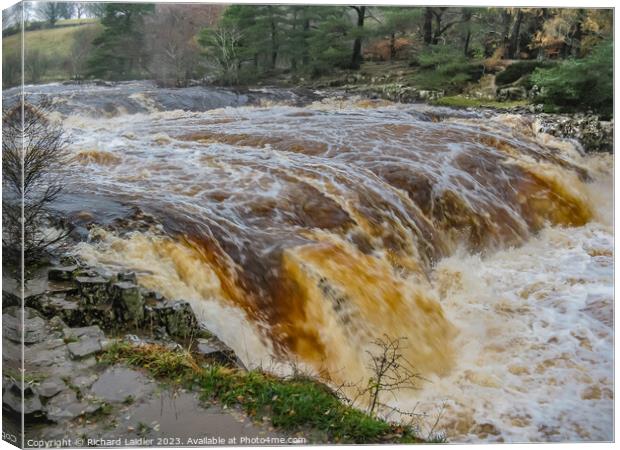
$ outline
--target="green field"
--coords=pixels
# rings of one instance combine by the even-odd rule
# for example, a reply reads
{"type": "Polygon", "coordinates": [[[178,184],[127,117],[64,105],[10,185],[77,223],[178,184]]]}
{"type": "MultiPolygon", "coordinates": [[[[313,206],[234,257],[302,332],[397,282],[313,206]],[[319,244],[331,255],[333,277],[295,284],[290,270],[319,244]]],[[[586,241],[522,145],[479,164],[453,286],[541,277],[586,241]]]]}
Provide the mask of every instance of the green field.
{"type": "MultiPolygon", "coordinates": [[[[98,21],[94,19],[72,19],[59,21],[54,28],[31,31],[27,31],[24,35],[25,42],[24,46],[26,58],[26,82],[43,82],[67,80],[70,76],[70,66],[71,53],[76,41],[76,37],[84,37],[82,33],[86,30],[90,31],[89,36],[95,36],[102,28],[98,21]],[[39,79],[33,80],[28,66],[35,62],[34,58],[40,59],[43,69],[39,79]]],[[[15,80],[13,65],[19,66],[21,40],[20,33],[3,38],[3,64],[6,72],[3,77],[3,85],[9,86],[19,83],[19,74],[15,80]]]]}

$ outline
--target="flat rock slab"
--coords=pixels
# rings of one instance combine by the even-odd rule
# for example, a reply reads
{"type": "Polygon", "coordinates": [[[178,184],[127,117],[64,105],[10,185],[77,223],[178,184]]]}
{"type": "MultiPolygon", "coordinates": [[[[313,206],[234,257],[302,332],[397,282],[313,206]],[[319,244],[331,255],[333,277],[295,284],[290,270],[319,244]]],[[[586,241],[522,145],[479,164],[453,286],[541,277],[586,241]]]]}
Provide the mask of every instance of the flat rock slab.
{"type": "Polygon", "coordinates": [[[73,359],[79,359],[96,354],[102,350],[101,341],[96,338],[82,337],[79,341],[75,342],[70,342],[67,346],[70,354],[73,359]]]}
{"type": "Polygon", "coordinates": [[[65,389],[66,389],[66,385],[62,379],[58,377],[51,377],[41,382],[35,389],[38,395],[45,398],[51,398],[65,389]]]}
{"type": "Polygon", "coordinates": [[[71,420],[84,414],[89,414],[97,411],[100,407],[100,405],[90,403],[78,399],[76,393],[72,390],[67,389],[52,398],[46,406],[47,414],[48,419],[55,422],[59,422],[71,420]]]}
{"type": "Polygon", "coordinates": [[[236,363],[236,356],[232,350],[223,344],[214,339],[208,339],[198,338],[196,346],[196,352],[206,358],[217,361],[224,364],[231,363],[236,363]]]}
{"type": "Polygon", "coordinates": [[[69,265],[71,266],[55,267],[51,268],[48,273],[48,279],[56,281],[70,281],[72,278],[75,272],[77,272],[79,268],[77,265],[69,265]]]}
{"type": "Polygon", "coordinates": [[[67,338],[78,338],[87,337],[100,339],[104,339],[105,335],[98,325],[94,325],[92,326],[81,327],[73,328],[68,328],[64,330],[64,336],[67,338]]]}
{"type": "Polygon", "coordinates": [[[111,367],[107,369],[91,387],[91,394],[107,402],[123,402],[129,398],[138,399],[150,394],[155,389],[156,384],[142,373],[135,370],[123,367],[111,367]]]}
{"type": "Polygon", "coordinates": [[[38,395],[24,396],[22,404],[22,397],[21,393],[15,389],[8,389],[3,395],[3,406],[6,406],[16,413],[28,416],[34,415],[43,417],[44,413],[42,405],[38,395]]]}
{"type": "Polygon", "coordinates": [[[22,338],[25,344],[31,344],[41,342],[45,337],[47,333],[46,328],[46,322],[36,311],[26,306],[23,310],[23,318],[19,307],[14,306],[7,309],[2,318],[2,323],[3,337],[11,340],[15,342],[22,342],[22,338]]]}

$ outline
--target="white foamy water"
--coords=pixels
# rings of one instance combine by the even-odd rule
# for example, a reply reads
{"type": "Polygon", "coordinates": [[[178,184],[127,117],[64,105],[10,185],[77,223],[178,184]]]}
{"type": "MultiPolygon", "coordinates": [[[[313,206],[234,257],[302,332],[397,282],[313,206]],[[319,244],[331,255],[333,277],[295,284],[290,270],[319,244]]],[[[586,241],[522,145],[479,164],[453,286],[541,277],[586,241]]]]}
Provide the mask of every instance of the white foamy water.
{"type": "Polygon", "coordinates": [[[579,228],[548,228],[522,247],[498,252],[489,257],[457,255],[441,260],[433,274],[434,284],[441,292],[441,301],[449,318],[459,329],[456,346],[460,349],[457,365],[449,376],[431,378],[413,400],[398,402],[402,409],[419,402],[418,411],[437,415],[437,406],[445,401],[447,406],[439,426],[454,442],[503,441],[513,442],[586,440],[609,441],[613,436],[613,239],[610,227],[598,223],[579,228]]]}
{"type": "MultiPolygon", "coordinates": [[[[137,114],[105,114],[105,98],[98,92],[88,102],[90,116],[56,114],[73,137],[70,194],[109,199],[145,210],[164,223],[157,234],[138,232],[120,235],[91,229],[91,240],[78,245],[79,255],[93,265],[136,270],[141,283],[170,297],[189,300],[199,316],[246,364],[280,372],[292,360],[316,372],[326,370],[337,382],[368,375],[366,351],[374,338],[391,333],[408,338],[411,349],[408,355],[429,381],[416,392],[400,393],[395,406],[429,414],[421,429],[429,426],[442,403],[447,405],[438,425],[452,442],[513,441],[612,440],[613,382],[613,229],[611,225],[611,157],[582,157],[570,144],[537,134],[513,115],[482,119],[468,114],[436,123],[416,106],[326,101],[304,109],[286,106],[224,108],[208,111],[156,111],[172,99],[132,85],[125,108],[137,114]]],[[[69,109],[88,97],[81,91],[58,103],[69,109]]],[[[123,95],[122,85],[113,95],[123,95]]]]}

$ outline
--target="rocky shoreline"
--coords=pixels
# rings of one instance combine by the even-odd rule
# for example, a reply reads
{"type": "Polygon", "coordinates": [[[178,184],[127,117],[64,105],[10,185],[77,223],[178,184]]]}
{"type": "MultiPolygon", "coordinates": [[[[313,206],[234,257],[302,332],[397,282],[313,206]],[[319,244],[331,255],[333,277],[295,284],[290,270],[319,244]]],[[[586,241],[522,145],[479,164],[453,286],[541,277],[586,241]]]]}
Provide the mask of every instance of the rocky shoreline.
{"type": "MultiPolygon", "coordinates": [[[[489,100],[498,104],[491,109],[483,107],[468,107],[467,109],[475,111],[480,110],[525,115],[540,124],[540,130],[564,139],[573,139],[581,144],[585,152],[613,152],[613,120],[603,120],[597,115],[588,111],[571,114],[543,113],[543,105],[533,103],[523,106],[500,106],[502,102],[513,100],[521,100],[534,101],[536,89],[535,85],[529,92],[521,84],[521,80],[503,87],[495,86],[495,75],[486,75],[479,83],[472,86],[461,95],[467,99],[489,100]]],[[[393,72],[388,71],[376,73],[349,73],[318,80],[308,84],[307,88],[330,91],[335,90],[351,95],[357,95],[371,99],[379,99],[401,103],[433,103],[447,95],[444,90],[433,90],[419,89],[411,85],[407,77],[410,71],[407,67],[393,72]]]]}
{"type": "MultiPolygon", "coordinates": [[[[529,116],[538,126],[540,131],[547,133],[560,138],[576,140],[583,148],[586,153],[606,152],[613,153],[614,149],[613,134],[614,122],[602,120],[598,115],[591,113],[559,114],[542,112],[542,105],[532,105],[501,108],[469,107],[468,110],[477,111],[481,110],[529,116]]],[[[352,94],[357,94],[372,99],[380,99],[403,103],[417,103],[422,102],[431,104],[438,99],[444,97],[444,93],[440,91],[419,90],[410,86],[395,84],[374,86],[357,86],[345,87],[346,91],[352,94]]]]}
{"type": "MultiPolygon", "coordinates": [[[[188,302],[168,299],[138,285],[134,273],[124,272],[109,276],[81,263],[73,257],[65,257],[37,273],[36,290],[26,294],[23,311],[23,329],[19,296],[5,288],[3,292],[3,409],[13,430],[18,434],[20,415],[24,414],[26,425],[26,440],[63,442],[66,447],[85,446],[75,442],[75,437],[83,433],[94,439],[133,439],[135,445],[158,445],[155,441],[169,433],[177,437],[184,434],[184,439],[198,439],[210,430],[214,436],[233,435],[262,436],[275,435],[269,424],[256,424],[240,411],[223,409],[217,405],[204,403],[194,394],[181,389],[163,386],[141,371],[121,365],[108,365],[101,361],[101,355],[116,342],[126,342],[133,346],[158,345],[169,349],[189,352],[194,360],[245,370],[233,351],[202,326],[196,318],[188,302]],[[24,343],[24,384],[22,389],[20,370],[22,339],[24,343]],[[167,402],[170,406],[160,415],[146,413],[167,402]],[[178,421],[189,421],[194,425],[183,427],[178,421]],[[152,417],[152,423],[145,424],[144,417],[152,417]],[[184,411],[179,417],[178,408],[184,411]]],[[[170,445],[182,445],[186,443],[174,441],[170,445]]]]}

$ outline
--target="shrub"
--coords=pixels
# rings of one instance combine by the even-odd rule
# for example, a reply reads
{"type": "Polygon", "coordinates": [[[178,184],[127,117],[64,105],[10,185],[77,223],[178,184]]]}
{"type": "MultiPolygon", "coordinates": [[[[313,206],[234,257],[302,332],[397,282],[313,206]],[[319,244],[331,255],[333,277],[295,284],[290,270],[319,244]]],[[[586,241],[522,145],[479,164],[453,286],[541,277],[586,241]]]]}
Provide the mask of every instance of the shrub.
{"type": "Polygon", "coordinates": [[[13,53],[6,52],[3,56],[2,78],[3,90],[9,87],[18,85],[21,81],[21,60],[20,55],[13,53]]]}
{"type": "Polygon", "coordinates": [[[540,93],[537,98],[544,104],[547,111],[560,111],[569,112],[590,109],[607,119],[613,115],[613,44],[610,40],[599,44],[590,55],[584,58],[567,60],[555,67],[547,69],[536,69],[531,77],[533,83],[538,86],[540,93]]]}
{"type": "Polygon", "coordinates": [[[2,143],[2,167],[3,203],[2,220],[3,228],[2,243],[6,262],[21,262],[22,257],[26,264],[36,263],[53,246],[61,242],[67,236],[68,230],[52,236],[45,228],[54,215],[50,207],[62,190],[65,180],[59,175],[62,168],[66,163],[66,148],[68,141],[62,128],[51,123],[46,116],[51,107],[46,100],[35,106],[20,98],[20,102],[3,105],[2,143]]]}
{"type": "Polygon", "coordinates": [[[26,82],[33,83],[37,83],[46,76],[49,71],[52,64],[52,58],[48,57],[45,53],[35,49],[25,54],[24,67],[25,68],[26,82]]]}
{"type": "Polygon", "coordinates": [[[531,74],[536,68],[550,68],[555,65],[552,61],[546,61],[526,60],[514,63],[506,67],[506,69],[499,73],[496,77],[495,81],[498,86],[502,86],[513,83],[523,77],[523,76],[531,74]]]}
{"type": "Polygon", "coordinates": [[[478,62],[471,62],[459,51],[453,48],[444,46],[431,46],[414,60],[410,65],[419,67],[419,72],[412,77],[412,81],[415,86],[422,89],[442,90],[453,93],[461,91],[467,84],[478,81],[484,73],[484,67],[478,62]]]}

